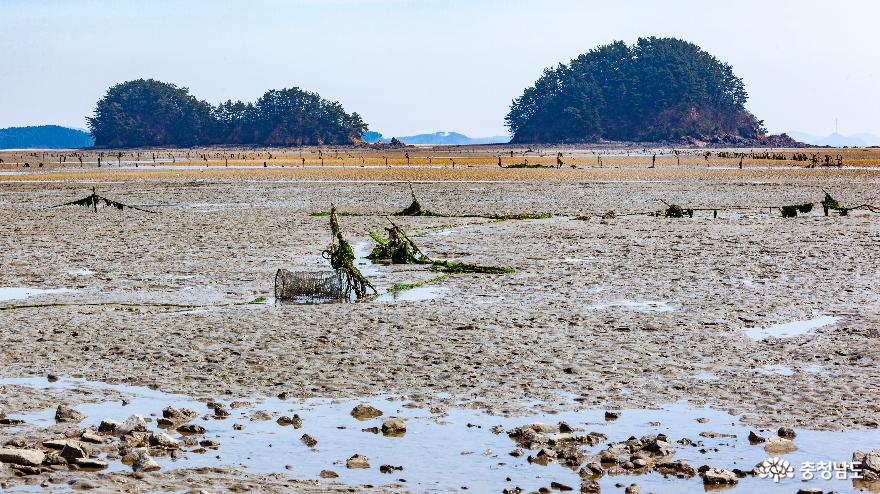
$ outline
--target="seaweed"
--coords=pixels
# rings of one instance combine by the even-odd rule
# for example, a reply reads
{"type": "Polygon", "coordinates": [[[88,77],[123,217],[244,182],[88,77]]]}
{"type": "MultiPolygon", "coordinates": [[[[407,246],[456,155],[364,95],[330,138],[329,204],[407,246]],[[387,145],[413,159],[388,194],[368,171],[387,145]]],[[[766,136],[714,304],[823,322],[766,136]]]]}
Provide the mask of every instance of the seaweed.
{"type": "Polygon", "coordinates": [[[445,217],[445,215],[433,212],[422,208],[419,202],[412,186],[412,182],[409,183],[412,199],[411,204],[403,210],[393,215],[398,216],[426,216],[445,217]]]}
{"type": "Polygon", "coordinates": [[[447,277],[449,275],[445,273],[434,277],[420,282],[412,283],[397,283],[391,286],[388,290],[389,294],[421,287],[425,285],[439,281],[447,277]]]}
{"type": "Polygon", "coordinates": [[[351,246],[345,239],[339,226],[335,206],[331,205],[330,216],[331,241],[328,247],[322,254],[324,258],[329,260],[332,267],[339,277],[346,296],[350,297],[353,292],[358,300],[368,297],[368,289],[377,294],[378,292],[364,275],[353,265],[356,257],[351,246]]]}
{"type": "MultiPolygon", "coordinates": [[[[343,217],[350,216],[348,217],[365,216],[371,216],[367,213],[357,213],[353,212],[337,211],[336,213],[338,217],[343,217]]],[[[310,216],[317,217],[329,217],[332,213],[329,211],[316,211],[310,213],[310,216]]]]}
{"type": "Polygon", "coordinates": [[[477,216],[500,221],[509,220],[518,220],[541,219],[547,219],[552,218],[552,213],[535,212],[537,213],[520,213],[504,215],[498,214],[482,216],[477,216]]]}
{"type": "Polygon", "coordinates": [[[668,206],[664,213],[665,217],[670,218],[682,218],[686,215],[692,219],[694,214],[694,209],[690,208],[685,209],[679,205],[666,203],[665,201],[661,201],[668,206]]]}
{"type": "Polygon", "coordinates": [[[48,209],[50,209],[67,206],[81,206],[93,209],[94,212],[97,212],[98,205],[103,203],[103,207],[111,207],[119,210],[128,209],[133,209],[149,213],[155,214],[156,212],[129,205],[98,195],[95,188],[93,186],[91,194],[83,198],[73,201],[49,207],[48,209]]]}
{"type": "Polygon", "coordinates": [[[787,218],[797,217],[798,213],[809,213],[813,208],[813,203],[806,203],[802,204],[790,205],[780,207],[782,217],[787,218]]]}
{"type": "Polygon", "coordinates": [[[507,274],[514,273],[515,269],[507,267],[474,265],[446,260],[436,260],[432,259],[422,252],[416,244],[408,236],[405,231],[388,218],[392,226],[385,229],[389,238],[384,239],[374,232],[369,235],[378,243],[368,258],[374,261],[386,261],[395,264],[429,264],[431,270],[448,274],[471,273],[496,274],[507,274]]]}

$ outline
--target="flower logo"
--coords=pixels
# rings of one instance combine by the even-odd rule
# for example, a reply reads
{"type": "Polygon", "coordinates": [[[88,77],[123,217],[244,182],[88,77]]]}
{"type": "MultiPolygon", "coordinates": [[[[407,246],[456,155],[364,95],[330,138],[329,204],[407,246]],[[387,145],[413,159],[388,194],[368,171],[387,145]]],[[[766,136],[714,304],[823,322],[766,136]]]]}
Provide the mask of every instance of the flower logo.
{"type": "Polygon", "coordinates": [[[772,457],[760,463],[756,468],[755,471],[760,478],[772,478],[773,482],[778,482],[783,478],[793,478],[794,474],[794,470],[788,461],[777,457],[772,457]]]}

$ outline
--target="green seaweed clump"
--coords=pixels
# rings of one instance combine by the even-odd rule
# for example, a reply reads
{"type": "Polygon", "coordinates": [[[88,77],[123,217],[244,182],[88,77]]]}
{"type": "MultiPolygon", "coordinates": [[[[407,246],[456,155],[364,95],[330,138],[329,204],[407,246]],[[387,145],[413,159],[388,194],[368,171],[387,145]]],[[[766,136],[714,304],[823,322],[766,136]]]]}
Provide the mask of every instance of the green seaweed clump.
{"type": "Polygon", "coordinates": [[[547,219],[552,218],[552,214],[548,213],[536,212],[538,213],[520,213],[504,215],[497,214],[493,215],[485,216],[487,218],[500,221],[507,220],[519,220],[542,219],[547,219]]]}
{"type": "Polygon", "coordinates": [[[368,289],[372,290],[374,294],[378,293],[371,283],[354,265],[356,257],[351,246],[345,239],[339,226],[335,206],[331,206],[330,215],[331,243],[323,253],[324,258],[329,259],[331,266],[338,274],[342,280],[345,294],[349,297],[353,292],[358,300],[366,298],[368,294],[368,289]]]}
{"type": "Polygon", "coordinates": [[[498,266],[485,266],[462,263],[446,260],[431,260],[432,270],[450,274],[469,273],[496,274],[511,274],[517,272],[514,268],[498,266]]]}
{"type": "Polygon", "coordinates": [[[684,209],[680,205],[674,204],[669,204],[665,212],[665,217],[670,218],[682,218],[686,215],[692,219],[695,211],[691,208],[684,209]]]}
{"type": "Polygon", "coordinates": [[[798,213],[809,213],[813,208],[813,203],[803,203],[805,204],[783,206],[780,208],[783,218],[790,218],[797,217],[798,213]]]}
{"type": "Polygon", "coordinates": [[[377,244],[367,258],[373,261],[386,261],[396,264],[423,264],[431,262],[427,256],[421,252],[417,245],[409,238],[405,231],[389,219],[391,227],[385,228],[388,238],[383,240],[377,233],[371,233],[370,235],[377,244]]]}

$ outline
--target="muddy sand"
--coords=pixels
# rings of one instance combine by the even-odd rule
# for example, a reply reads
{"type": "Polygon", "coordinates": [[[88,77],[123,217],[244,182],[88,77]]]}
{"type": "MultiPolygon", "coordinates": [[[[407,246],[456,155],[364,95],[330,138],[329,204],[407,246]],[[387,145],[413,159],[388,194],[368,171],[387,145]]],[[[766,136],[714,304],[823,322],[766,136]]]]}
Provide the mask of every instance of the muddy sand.
{"type": "MultiPolygon", "coordinates": [[[[611,170],[389,169],[155,170],[103,169],[8,170],[0,179],[3,234],[0,238],[0,377],[0,450],[53,452],[44,442],[54,438],[82,442],[82,433],[108,417],[123,421],[134,413],[150,419],[141,442],[150,442],[165,406],[192,407],[204,432],[167,431],[177,447],[139,449],[137,438],[105,432],[82,455],[108,464],[93,472],[66,457],[63,465],[5,463],[0,469],[4,488],[86,489],[129,492],[207,490],[335,492],[377,490],[499,492],[519,486],[525,492],[552,485],[619,493],[635,482],[645,492],[702,492],[704,480],[623,468],[592,480],[582,471],[589,458],[569,469],[560,458],[541,465],[539,441],[515,456],[510,430],[533,422],[566,423],[575,432],[602,432],[608,439],[579,448],[594,456],[614,442],[663,432],[688,464],[748,471],[768,455],[762,444],[750,445],[749,431],[770,438],[783,426],[797,430],[795,461],[850,461],[852,451],[880,449],[877,367],[880,320],[880,216],[863,211],[825,217],[820,208],[790,220],[764,207],[821,201],[823,187],[844,204],[880,203],[880,169],[814,169],[708,170],[696,167],[645,171],[640,163],[611,170]],[[517,268],[512,275],[453,275],[411,293],[358,304],[285,304],[272,299],[275,270],[328,270],[320,255],[329,240],[326,217],[310,215],[334,203],[342,212],[393,213],[409,205],[409,188],[398,179],[412,179],[423,207],[454,216],[394,218],[431,257],[517,268]],[[95,185],[102,195],[158,212],[43,208],[81,198],[95,185]],[[409,428],[402,438],[364,432],[392,415],[405,417],[409,428]],[[505,222],[453,215],[552,212],[550,219],[505,222]],[[638,214],[665,209],[660,199],[699,209],[692,220],[638,214]],[[161,469],[135,472],[123,459],[140,451],[155,458],[161,469]],[[385,415],[362,423],[347,413],[361,401],[376,405],[385,415]],[[80,421],[54,422],[59,403],[83,413],[80,421]],[[358,453],[369,457],[369,468],[346,468],[346,460],[358,453]],[[303,428],[281,426],[278,418],[300,415],[303,428]],[[217,419],[209,400],[230,408],[229,418],[217,419]],[[319,440],[313,449],[300,439],[305,432],[319,440]],[[604,411],[620,411],[620,420],[605,421],[604,411]]],[[[421,266],[363,266],[379,290],[437,276],[421,266]]],[[[373,245],[368,235],[388,225],[381,216],[342,216],[343,231],[362,253],[373,245]]],[[[749,475],[739,479],[735,492],[795,492],[804,485],[797,478],[777,483],[749,475]]],[[[862,481],[838,480],[815,487],[854,493],[862,481]]]]}

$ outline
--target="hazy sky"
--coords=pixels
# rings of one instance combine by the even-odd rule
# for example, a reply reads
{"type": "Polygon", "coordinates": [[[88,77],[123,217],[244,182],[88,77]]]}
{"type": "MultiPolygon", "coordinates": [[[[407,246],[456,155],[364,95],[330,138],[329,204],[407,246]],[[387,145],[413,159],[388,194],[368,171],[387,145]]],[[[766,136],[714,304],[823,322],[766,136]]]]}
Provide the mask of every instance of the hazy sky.
{"type": "Polygon", "coordinates": [[[630,43],[640,36],[676,36],[695,43],[733,66],[751,94],[748,107],[774,131],[797,130],[824,135],[832,132],[838,116],[841,133],[880,132],[880,2],[838,0],[684,1],[347,0],[151,1],[103,0],[0,0],[0,127],[52,123],[80,127],[110,84],[149,76],[189,88],[196,97],[215,103],[227,99],[253,101],[268,89],[298,86],[342,103],[347,110],[359,112],[371,128],[393,136],[450,129],[475,136],[506,134],[503,121],[511,100],[535,81],[545,67],[565,62],[597,45],[620,39],[630,43]]]}

